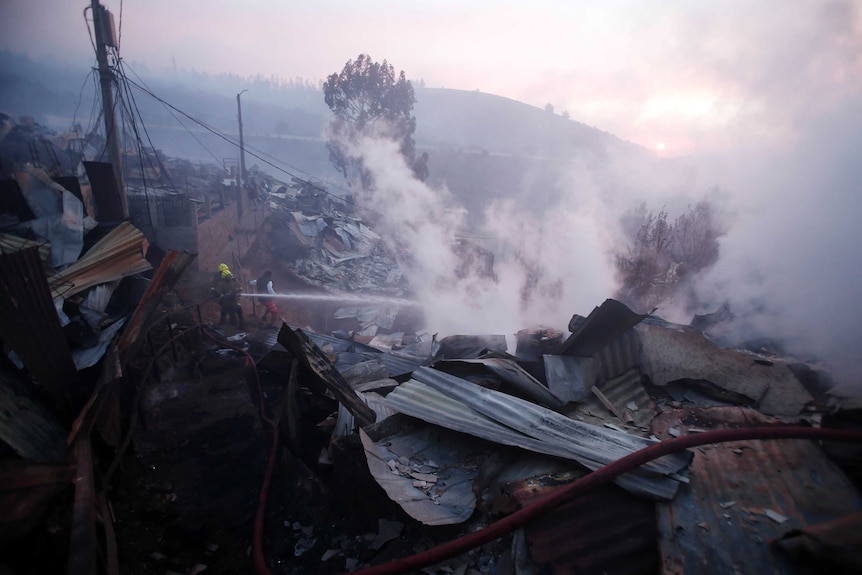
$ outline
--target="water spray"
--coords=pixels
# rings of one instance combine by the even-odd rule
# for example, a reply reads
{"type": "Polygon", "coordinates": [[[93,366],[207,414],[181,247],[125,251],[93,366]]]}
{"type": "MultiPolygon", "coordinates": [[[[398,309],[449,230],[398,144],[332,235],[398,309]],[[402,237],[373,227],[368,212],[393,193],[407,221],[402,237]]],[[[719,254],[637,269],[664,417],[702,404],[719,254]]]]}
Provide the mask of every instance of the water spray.
{"type": "Polygon", "coordinates": [[[240,295],[244,297],[277,299],[316,302],[357,303],[375,305],[396,305],[402,307],[420,307],[419,302],[412,300],[403,298],[365,294],[323,294],[305,293],[271,294],[241,293],[240,295]]]}

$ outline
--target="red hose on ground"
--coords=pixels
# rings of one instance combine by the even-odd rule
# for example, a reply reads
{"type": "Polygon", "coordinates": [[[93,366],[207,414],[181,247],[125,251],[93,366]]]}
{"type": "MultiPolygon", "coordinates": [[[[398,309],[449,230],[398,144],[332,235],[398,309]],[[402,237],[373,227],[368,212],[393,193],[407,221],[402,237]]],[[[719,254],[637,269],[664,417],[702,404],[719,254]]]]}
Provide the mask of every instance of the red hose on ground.
{"type": "Polygon", "coordinates": [[[511,532],[540,515],[567,502],[579,494],[606,483],[621,475],[662,456],[700,445],[733,441],[769,439],[802,439],[862,442],[862,432],[817,428],[782,426],[716,430],[670,439],[635,452],[597,470],[552,494],[480,530],[421,553],[385,564],[355,571],[350,575],[394,575],[416,570],[439,562],[494,540],[511,532]]]}
{"type": "Polygon", "coordinates": [[[202,325],[202,332],[219,345],[223,345],[241,353],[245,356],[247,364],[253,368],[256,382],[259,393],[260,412],[262,420],[270,427],[273,433],[273,440],[264,477],[261,488],[254,523],[252,552],[255,571],[260,575],[271,575],[265,560],[263,552],[263,533],[266,508],[269,491],[278,455],[279,441],[278,424],[266,415],[264,400],[264,396],[256,363],[249,353],[243,349],[217,339],[207,331],[206,327],[202,325]]]}

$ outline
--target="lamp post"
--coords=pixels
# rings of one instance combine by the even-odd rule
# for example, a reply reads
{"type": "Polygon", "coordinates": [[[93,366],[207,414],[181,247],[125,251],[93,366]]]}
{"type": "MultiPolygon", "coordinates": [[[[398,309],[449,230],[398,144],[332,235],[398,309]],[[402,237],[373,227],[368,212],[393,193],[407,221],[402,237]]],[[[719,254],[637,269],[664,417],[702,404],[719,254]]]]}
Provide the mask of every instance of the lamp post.
{"type": "Polygon", "coordinates": [[[237,207],[238,217],[242,217],[242,200],[241,196],[242,182],[244,182],[246,178],[246,173],[244,151],[244,145],[242,119],[241,99],[241,95],[249,90],[245,89],[237,94],[237,98],[238,115],[239,133],[240,157],[240,166],[237,184],[237,207]]]}
{"type": "Polygon", "coordinates": [[[239,93],[237,95],[238,116],[240,151],[240,179],[243,180],[247,177],[245,166],[244,149],[243,129],[242,120],[241,95],[248,91],[246,88],[239,93]]]}

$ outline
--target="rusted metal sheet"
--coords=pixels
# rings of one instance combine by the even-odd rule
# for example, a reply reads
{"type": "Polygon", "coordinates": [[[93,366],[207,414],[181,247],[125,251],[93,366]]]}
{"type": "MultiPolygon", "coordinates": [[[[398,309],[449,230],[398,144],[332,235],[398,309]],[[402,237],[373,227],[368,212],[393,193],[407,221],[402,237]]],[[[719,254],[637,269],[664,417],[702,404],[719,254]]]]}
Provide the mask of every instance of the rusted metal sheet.
{"type": "Polygon", "coordinates": [[[0,466],[0,508],[3,512],[0,516],[0,542],[25,534],[40,521],[53,497],[68,487],[76,474],[74,468],[67,463],[50,464],[21,461],[5,461],[0,466]]]}
{"type": "Polygon", "coordinates": [[[76,466],[74,481],[75,485],[75,491],[69,549],[67,574],[95,575],[97,571],[97,540],[95,520],[96,516],[95,508],[96,496],[94,481],[92,452],[89,437],[79,437],[75,444],[76,466]]]}
{"type": "Polygon", "coordinates": [[[586,318],[561,345],[557,355],[570,355],[584,357],[590,357],[597,352],[618,338],[628,330],[643,320],[648,315],[635,313],[622,303],[612,299],[607,299],[586,318]]]}
{"type": "MultiPolygon", "coordinates": [[[[658,504],[659,545],[664,573],[674,574],[777,573],[797,573],[792,562],[769,545],[769,541],[780,537],[787,531],[830,520],[853,511],[862,510],[862,499],[850,481],[824,454],[817,444],[807,440],[783,440],[779,441],[742,441],[697,447],[691,468],[689,489],[682,489],[672,502],[658,504]]],[[[660,415],[653,420],[653,431],[660,439],[704,429],[770,425],[776,421],[746,407],[717,407],[679,410],[660,415]]]]}
{"type": "Polygon", "coordinates": [[[74,444],[78,436],[88,437],[91,433],[94,426],[98,426],[102,439],[109,445],[115,447],[119,445],[121,438],[121,420],[122,416],[117,383],[122,377],[122,368],[119,361],[119,353],[115,344],[111,344],[107,350],[100,375],[95,388],[73,423],[67,441],[69,445],[74,444]]]}
{"type": "Polygon", "coordinates": [[[63,405],[68,381],[75,376],[76,370],[51,296],[37,247],[30,247],[15,253],[0,255],[0,338],[13,349],[30,372],[48,392],[57,405],[63,405]]]}
{"type": "Polygon", "coordinates": [[[642,375],[638,369],[634,368],[613,379],[604,382],[594,387],[592,391],[599,398],[603,405],[616,415],[620,420],[627,423],[631,422],[640,427],[647,427],[656,413],[656,407],[642,384],[642,375]]]}
{"type": "MultiPolygon", "coordinates": [[[[655,518],[655,503],[632,495],[614,485],[605,485],[584,494],[526,525],[524,529],[532,560],[546,573],[598,575],[609,574],[654,574],[659,566],[659,556],[656,542],[658,534],[655,518]]],[[[572,481],[553,476],[542,476],[503,485],[503,491],[515,498],[522,507],[556,491],[572,481]]]]}
{"type": "Polygon", "coordinates": [[[171,250],[164,257],[145,292],[141,298],[131,318],[126,325],[118,341],[121,363],[124,365],[133,358],[138,348],[142,344],[141,335],[151,322],[152,317],[166,293],[172,289],[183,273],[195,259],[197,255],[171,250]]]}
{"type": "Polygon", "coordinates": [[[353,415],[361,427],[375,422],[375,412],[370,409],[350,386],[323,351],[314,344],[302,330],[294,330],[284,324],[279,333],[278,342],[283,346],[318,378],[353,415]]]}

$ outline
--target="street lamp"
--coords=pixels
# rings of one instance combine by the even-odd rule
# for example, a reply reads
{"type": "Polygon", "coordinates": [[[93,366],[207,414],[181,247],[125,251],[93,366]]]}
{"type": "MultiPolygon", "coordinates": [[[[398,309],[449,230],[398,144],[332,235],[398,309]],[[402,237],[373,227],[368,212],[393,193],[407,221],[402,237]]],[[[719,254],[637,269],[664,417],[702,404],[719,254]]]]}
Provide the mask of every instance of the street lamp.
{"type": "Polygon", "coordinates": [[[246,173],[244,153],[243,127],[242,122],[241,95],[249,90],[245,89],[237,94],[238,117],[239,129],[240,157],[240,172],[239,176],[241,182],[245,182],[247,174],[246,173]]]}
{"type": "Polygon", "coordinates": [[[237,202],[237,214],[238,218],[242,218],[243,213],[242,198],[242,189],[243,183],[246,179],[246,174],[244,152],[243,130],[242,123],[241,96],[244,93],[249,90],[245,89],[237,94],[237,98],[238,115],[239,131],[240,159],[240,168],[236,186],[237,202]]]}

